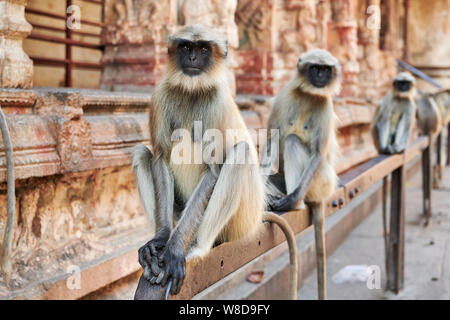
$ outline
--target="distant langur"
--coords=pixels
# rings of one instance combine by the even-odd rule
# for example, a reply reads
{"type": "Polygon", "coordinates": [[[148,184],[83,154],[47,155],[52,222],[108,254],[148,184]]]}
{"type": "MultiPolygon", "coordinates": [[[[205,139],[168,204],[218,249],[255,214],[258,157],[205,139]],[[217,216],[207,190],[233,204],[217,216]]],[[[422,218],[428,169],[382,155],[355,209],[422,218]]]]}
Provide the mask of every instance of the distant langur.
{"type": "Polygon", "coordinates": [[[183,28],[169,38],[168,49],[169,60],[166,74],[153,92],[150,116],[150,130],[152,151],[143,145],[137,145],[133,155],[133,166],[143,207],[156,229],[155,237],[139,249],[139,261],[144,270],[135,294],[135,299],[163,299],[166,285],[174,295],[180,291],[185,275],[185,260],[197,257],[204,257],[216,243],[235,240],[254,235],[263,220],[264,200],[264,186],[259,167],[257,153],[243,120],[229,90],[226,65],[227,47],[226,40],[215,32],[201,25],[192,25],[183,28]],[[189,161],[179,161],[180,154],[189,161]]]}
{"type": "Polygon", "coordinates": [[[446,88],[439,91],[430,95],[433,97],[436,103],[441,115],[441,121],[444,126],[450,119],[450,89],[446,88]]]}
{"type": "Polygon", "coordinates": [[[416,103],[417,109],[416,115],[418,127],[422,135],[427,135],[431,136],[435,134],[439,131],[441,123],[441,113],[435,101],[431,95],[427,93],[417,90],[418,96],[416,103]]]}
{"type": "Polygon", "coordinates": [[[371,130],[375,145],[377,149],[380,153],[391,154],[400,153],[404,151],[408,144],[415,114],[416,106],[414,101],[415,93],[415,80],[410,73],[402,72],[395,77],[393,83],[393,89],[386,94],[378,104],[374,119],[372,123],[371,130]]]}
{"type": "Polygon", "coordinates": [[[337,183],[337,176],[334,168],[334,164],[338,148],[336,136],[336,117],[333,107],[332,96],[340,92],[341,68],[338,60],[325,50],[316,49],[307,52],[300,57],[297,66],[297,72],[294,78],[283,88],[274,101],[269,119],[268,129],[278,129],[280,139],[279,150],[272,150],[276,147],[270,136],[263,152],[262,167],[265,172],[273,167],[277,159],[279,164],[279,172],[269,176],[267,183],[268,200],[270,209],[277,211],[287,211],[303,207],[303,200],[309,204],[312,209],[316,236],[316,246],[318,267],[319,293],[319,299],[326,299],[326,291],[325,270],[326,266],[323,201],[327,199],[334,193],[337,183]]]}
{"type": "MultiPolygon", "coordinates": [[[[442,89],[437,92],[430,95],[435,101],[440,114],[441,120],[440,124],[444,126],[449,122],[450,118],[450,89],[442,89]]],[[[437,156],[437,160],[436,164],[433,169],[433,188],[437,189],[440,185],[442,178],[442,172],[444,164],[444,158],[442,155],[442,133],[437,136],[436,143],[438,149],[437,156]]],[[[450,163],[448,158],[446,163],[450,163]]]]}

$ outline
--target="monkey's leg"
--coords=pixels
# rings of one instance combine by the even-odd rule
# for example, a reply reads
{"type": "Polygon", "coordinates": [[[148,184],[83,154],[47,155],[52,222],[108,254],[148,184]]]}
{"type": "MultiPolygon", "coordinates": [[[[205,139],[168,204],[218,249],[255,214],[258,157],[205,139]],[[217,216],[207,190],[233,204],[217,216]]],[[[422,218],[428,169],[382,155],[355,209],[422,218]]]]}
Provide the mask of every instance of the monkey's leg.
{"type": "MultiPolygon", "coordinates": [[[[306,167],[308,166],[310,161],[310,157],[309,153],[307,149],[296,136],[288,136],[285,143],[285,148],[283,153],[284,165],[285,180],[286,186],[286,193],[291,194],[299,186],[302,181],[302,176],[306,167]]],[[[300,199],[293,208],[296,209],[304,209],[305,205],[303,199],[300,199]]]]}
{"type": "Polygon", "coordinates": [[[413,105],[407,108],[401,118],[397,126],[394,143],[392,147],[394,153],[401,153],[406,149],[408,144],[412,126],[412,119],[415,108],[413,105]]]}
{"type": "Polygon", "coordinates": [[[325,300],[327,295],[326,276],[326,245],[325,240],[324,219],[324,208],[322,203],[312,202],[314,203],[309,203],[311,208],[314,227],[315,237],[317,268],[318,298],[321,300],[325,300]]]}
{"type": "MultiPolygon", "coordinates": [[[[309,156],[309,160],[308,163],[302,163],[305,167],[300,177],[296,176],[291,180],[299,180],[300,182],[295,188],[294,190],[281,200],[276,200],[272,205],[276,211],[289,211],[296,205],[298,201],[303,200],[308,189],[316,173],[316,172],[323,160],[322,156],[318,150],[316,153],[309,156]]],[[[292,152],[287,158],[284,159],[286,168],[286,161],[293,163],[292,167],[298,169],[299,162],[298,158],[305,157],[304,153],[308,154],[307,148],[295,134],[289,134],[286,138],[285,145],[285,149],[292,152]],[[296,155],[297,159],[294,159],[296,155]]],[[[295,169],[290,169],[294,171],[290,173],[295,175],[297,174],[295,169]]],[[[285,178],[287,178],[288,174],[285,169],[285,178]]]]}
{"type": "Polygon", "coordinates": [[[154,282],[154,277],[158,276],[161,270],[158,265],[157,257],[159,252],[163,249],[170,236],[173,220],[174,194],[174,187],[173,178],[169,170],[162,157],[154,160],[151,151],[141,143],[135,147],[133,154],[133,166],[139,191],[143,205],[147,215],[155,226],[156,233],[153,239],[139,249],[139,261],[143,268],[144,276],[147,280],[154,282]]]}
{"type": "Polygon", "coordinates": [[[374,129],[373,130],[375,137],[374,141],[377,147],[380,152],[385,153],[388,151],[389,131],[389,124],[390,126],[389,118],[383,121],[384,117],[380,118],[378,123],[376,124],[374,129]]]}
{"type": "MultiPolygon", "coordinates": [[[[254,182],[257,178],[260,184],[260,174],[257,165],[247,163],[249,152],[249,145],[245,142],[240,142],[227,153],[227,157],[225,162],[221,169],[218,179],[198,231],[196,245],[188,254],[188,260],[197,257],[202,257],[207,254],[221,232],[226,228],[228,232],[233,233],[229,224],[230,220],[237,211],[241,204],[241,198],[244,193],[251,197],[248,185],[256,187],[254,182]],[[239,144],[246,148],[238,148],[239,144]]],[[[255,221],[251,221],[251,216],[239,217],[240,222],[239,227],[248,223],[259,223],[255,221]]],[[[245,237],[245,230],[238,230],[237,233],[241,232],[240,237],[245,237]]]]}
{"type": "Polygon", "coordinates": [[[260,168],[263,179],[263,183],[265,187],[265,193],[267,197],[267,210],[272,210],[271,203],[272,199],[280,199],[285,196],[285,183],[284,178],[278,171],[278,164],[275,172],[272,171],[274,167],[275,162],[278,158],[278,148],[279,150],[278,141],[280,139],[272,139],[271,137],[263,148],[261,158],[260,168]]]}

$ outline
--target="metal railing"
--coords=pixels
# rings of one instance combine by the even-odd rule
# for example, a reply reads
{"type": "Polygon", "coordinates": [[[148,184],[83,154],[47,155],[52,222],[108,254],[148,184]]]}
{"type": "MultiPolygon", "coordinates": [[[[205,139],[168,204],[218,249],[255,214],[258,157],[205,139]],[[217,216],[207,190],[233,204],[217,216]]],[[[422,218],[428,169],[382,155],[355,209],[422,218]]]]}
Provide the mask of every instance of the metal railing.
{"type": "MultiPolygon", "coordinates": [[[[84,41],[79,41],[72,38],[76,35],[94,38],[100,41],[101,35],[101,29],[98,33],[75,30],[69,28],[67,22],[64,28],[37,23],[31,23],[33,27],[33,31],[28,38],[47,42],[65,44],[65,58],[61,59],[38,56],[30,56],[35,65],[50,66],[63,66],[65,69],[65,77],[64,86],[68,87],[72,87],[73,83],[73,76],[72,78],[73,69],[86,69],[101,70],[103,67],[100,62],[74,61],[73,56],[72,48],[76,47],[92,49],[103,51],[103,45],[84,41]],[[39,30],[54,31],[64,33],[64,37],[58,37],[46,35],[39,32],[39,30]]],[[[26,8],[25,12],[29,14],[60,20],[67,21],[70,17],[69,13],[61,14],[57,14],[34,8],[26,8]]],[[[100,28],[104,26],[103,21],[93,21],[80,18],[79,23],[100,28]]],[[[101,20],[103,20],[103,15],[104,1],[94,0],[77,0],[97,5],[102,6],[102,16],[101,20]]],[[[75,3],[71,0],[66,0],[66,9],[75,3]]]]}

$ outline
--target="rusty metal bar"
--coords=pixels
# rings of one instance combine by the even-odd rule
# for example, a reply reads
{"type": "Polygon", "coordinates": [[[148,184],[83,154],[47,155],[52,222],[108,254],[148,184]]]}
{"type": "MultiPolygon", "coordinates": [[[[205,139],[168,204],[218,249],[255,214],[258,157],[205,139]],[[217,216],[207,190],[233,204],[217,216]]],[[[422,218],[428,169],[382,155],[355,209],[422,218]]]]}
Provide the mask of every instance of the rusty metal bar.
{"type": "Polygon", "coordinates": [[[404,0],[403,4],[404,8],[404,13],[403,28],[404,36],[403,34],[404,39],[403,48],[403,60],[408,61],[409,51],[409,47],[408,49],[409,44],[408,39],[408,27],[409,13],[409,9],[410,5],[409,0],[404,0]]]}
{"type": "Polygon", "coordinates": [[[439,188],[442,178],[442,135],[443,135],[442,131],[437,135],[436,142],[436,163],[434,167],[433,174],[433,188],[439,188]]]}
{"type": "Polygon", "coordinates": [[[450,121],[447,125],[447,163],[446,161],[447,166],[450,166],[450,121]]]}
{"type": "Polygon", "coordinates": [[[85,69],[97,69],[101,70],[103,67],[103,65],[99,63],[81,62],[74,61],[70,61],[66,59],[41,58],[41,57],[30,56],[30,57],[35,63],[40,65],[55,66],[64,66],[67,64],[72,64],[74,68],[85,69]]]}
{"type": "MultiPolygon", "coordinates": [[[[40,15],[48,17],[62,20],[66,20],[66,15],[62,15],[48,12],[36,9],[30,8],[26,8],[25,11],[27,13],[40,15]]],[[[80,22],[85,24],[99,27],[103,27],[105,23],[90,21],[88,20],[80,19],[80,22]]]]}
{"type": "Polygon", "coordinates": [[[104,5],[104,1],[96,0],[77,0],[80,1],[86,2],[99,5],[103,6],[104,5]]]}
{"type": "Polygon", "coordinates": [[[390,224],[388,255],[387,289],[398,294],[403,287],[404,281],[404,247],[405,199],[406,171],[406,166],[403,165],[392,172],[391,189],[391,201],[390,224]]]}
{"type": "Polygon", "coordinates": [[[80,41],[70,39],[62,38],[51,36],[33,33],[31,33],[28,37],[28,38],[33,39],[46,41],[64,44],[72,45],[80,47],[88,48],[93,49],[101,49],[102,47],[101,45],[80,41]]]}
{"type": "MultiPolygon", "coordinates": [[[[72,64],[68,62],[65,66],[65,86],[70,87],[72,87],[72,64]]],[[[65,56],[66,60],[71,61],[72,61],[72,46],[67,43],[66,42],[65,51],[65,56]]],[[[66,23],[65,35],[67,40],[72,41],[72,30],[68,27],[68,23],[66,23]]],[[[72,4],[72,0],[67,0],[66,3],[66,8],[70,7],[72,4]]],[[[66,21],[68,21],[69,17],[70,17],[66,9],[66,21]]]]}
{"type": "MultiPolygon", "coordinates": [[[[46,30],[60,32],[65,32],[66,30],[67,29],[50,26],[49,26],[33,23],[33,28],[43,29],[46,30]]],[[[79,31],[72,30],[72,34],[80,35],[85,36],[99,38],[102,36],[99,34],[87,32],[79,31]]]]}
{"type": "Polygon", "coordinates": [[[432,214],[431,202],[432,188],[432,168],[431,161],[432,149],[432,143],[430,143],[428,147],[423,151],[422,156],[422,180],[423,186],[422,184],[423,190],[423,212],[426,218],[426,225],[428,225],[430,219],[432,214]]]}

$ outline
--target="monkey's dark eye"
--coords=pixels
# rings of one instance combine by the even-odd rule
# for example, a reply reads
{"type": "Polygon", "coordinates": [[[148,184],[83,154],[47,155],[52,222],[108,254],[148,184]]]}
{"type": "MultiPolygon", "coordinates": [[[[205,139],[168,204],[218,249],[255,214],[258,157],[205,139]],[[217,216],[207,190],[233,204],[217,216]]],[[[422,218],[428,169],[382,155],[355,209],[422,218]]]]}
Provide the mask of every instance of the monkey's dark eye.
{"type": "Polygon", "coordinates": [[[204,54],[208,53],[209,49],[208,47],[204,46],[202,46],[201,49],[201,53],[204,54]]]}
{"type": "Polygon", "coordinates": [[[189,46],[187,45],[182,45],[182,47],[181,47],[183,51],[189,51],[189,46]]]}

